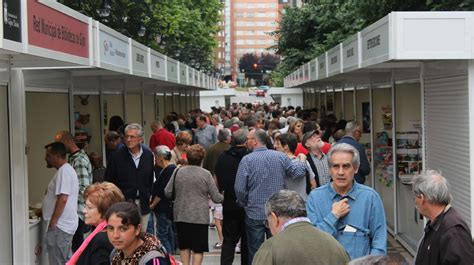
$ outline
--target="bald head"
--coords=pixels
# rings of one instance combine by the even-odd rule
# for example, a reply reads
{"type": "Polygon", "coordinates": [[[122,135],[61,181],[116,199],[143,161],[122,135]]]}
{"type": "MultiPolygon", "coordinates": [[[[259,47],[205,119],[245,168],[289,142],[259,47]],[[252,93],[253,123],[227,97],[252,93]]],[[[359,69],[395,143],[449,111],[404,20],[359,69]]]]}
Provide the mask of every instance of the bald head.
{"type": "Polygon", "coordinates": [[[68,153],[73,153],[79,149],[75,143],[75,142],[74,138],[70,132],[66,131],[60,131],[54,136],[54,140],[55,142],[59,142],[64,144],[68,153]]]}

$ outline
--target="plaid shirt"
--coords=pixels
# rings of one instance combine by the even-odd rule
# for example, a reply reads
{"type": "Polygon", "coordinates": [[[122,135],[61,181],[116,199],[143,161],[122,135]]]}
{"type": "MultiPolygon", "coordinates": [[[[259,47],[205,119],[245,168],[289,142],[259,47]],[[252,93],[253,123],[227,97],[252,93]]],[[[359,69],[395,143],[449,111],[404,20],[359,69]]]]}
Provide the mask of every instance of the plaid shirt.
{"type": "Polygon", "coordinates": [[[329,166],[328,159],[327,155],[323,154],[322,155],[321,159],[312,154],[310,154],[308,158],[308,159],[312,159],[317,170],[317,171],[319,178],[320,186],[322,186],[331,181],[331,175],[329,170],[329,166]]]}
{"type": "Polygon", "coordinates": [[[92,167],[89,159],[83,148],[75,153],[70,155],[68,161],[72,166],[75,170],[77,174],[79,184],[78,205],[77,212],[82,221],[84,219],[84,215],[83,210],[85,206],[84,194],[85,188],[92,183],[92,167]]]}
{"type": "Polygon", "coordinates": [[[284,178],[286,176],[292,179],[306,176],[306,163],[296,162],[294,164],[286,154],[274,150],[270,150],[265,147],[260,147],[253,150],[253,152],[245,156],[240,163],[238,169],[234,188],[238,202],[244,207],[248,217],[255,220],[265,220],[265,203],[273,194],[284,188],[284,178]]]}

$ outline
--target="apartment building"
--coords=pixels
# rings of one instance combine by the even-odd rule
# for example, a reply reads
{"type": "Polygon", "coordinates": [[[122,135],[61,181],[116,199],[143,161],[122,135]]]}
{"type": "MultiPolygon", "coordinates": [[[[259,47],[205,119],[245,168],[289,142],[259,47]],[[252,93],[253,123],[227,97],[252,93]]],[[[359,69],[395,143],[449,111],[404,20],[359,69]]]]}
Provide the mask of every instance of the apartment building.
{"type": "Polygon", "coordinates": [[[238,71],[238,63],[240,58],[246,53],[255,53],[259,55],[262,53],[274,53],[267,49],[276,43],[276,39],[268,34],[269,33],[276,30],[278,25],[277,21],[282,17],[280,12],[285,5],[289,4],[290,0],[222,0],[223,5],[223,9],[222,13],[223,19],[221,23],[222,29],[218,36],[219,45],[216,54],[216,67],[220,70],[221,74],[227,78],[235,81],[238,71]]]}

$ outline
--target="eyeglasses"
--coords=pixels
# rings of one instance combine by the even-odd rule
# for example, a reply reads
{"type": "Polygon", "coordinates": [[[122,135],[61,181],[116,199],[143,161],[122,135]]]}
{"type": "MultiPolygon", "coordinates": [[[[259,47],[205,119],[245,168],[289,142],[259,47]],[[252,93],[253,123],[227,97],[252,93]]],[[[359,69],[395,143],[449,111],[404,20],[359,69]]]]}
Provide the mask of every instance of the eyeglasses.
{"type": "Polygon", "coordinates": [[[132,139],[133,140],[138,138],[141,136],[129,135],[125,135],[124,138],[127,139],[132,139]]]}
{"type": "Polygon", "coordinates": [[[86,204],[85,207],[86,210],[89,211],[97,208],[98,207],[90,206],[86,204]]]}
{"type": "Polygon", "coordinates": [[[266,228],[269,228],[269,224],[268,219],[266,219],[263,221],[263,225],[264,224],[266,228]]]}

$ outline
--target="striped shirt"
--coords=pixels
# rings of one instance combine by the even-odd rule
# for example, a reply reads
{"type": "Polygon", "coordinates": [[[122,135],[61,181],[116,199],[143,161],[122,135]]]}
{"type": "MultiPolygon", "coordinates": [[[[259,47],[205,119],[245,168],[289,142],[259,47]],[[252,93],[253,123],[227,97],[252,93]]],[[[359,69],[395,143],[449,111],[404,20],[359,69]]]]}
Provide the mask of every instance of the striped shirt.
{"type": "Polygon", "coordinates": [[[92,184],[92,167],[89,159],[87,155],[83,149],[82,149],[70,155],[68,161],[76,172],[78,179],[79,186],[78,203],[77,212],[81,220],[84,220],[84,215],[83,210],[85,206],[84,193],[86,187],[92,184]]]}
{"type": "Polygon", "coordinates": [[[264,206],[267,200],[275,193],[284,188],[284,180],[285,176],[291,178],[306,177],[306,163],[302,162],[293,163],[286,154],[274,150],[270,150],[265,147],[258,147],[253,150],[253,152],[245,156],[240,163],[238,169],[234,188],[238,202],[245,208],[246,214],[250,219],[258,220],[262,220],[266,219],[264,206]]]}

